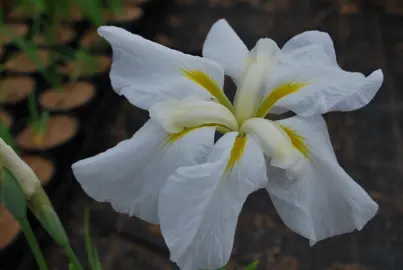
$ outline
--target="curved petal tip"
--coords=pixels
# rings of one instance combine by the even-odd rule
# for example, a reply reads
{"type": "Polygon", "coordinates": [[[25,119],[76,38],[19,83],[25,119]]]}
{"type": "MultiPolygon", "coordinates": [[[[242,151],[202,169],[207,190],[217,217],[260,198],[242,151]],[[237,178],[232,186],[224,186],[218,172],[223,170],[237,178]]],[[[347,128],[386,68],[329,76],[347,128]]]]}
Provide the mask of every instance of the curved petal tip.
{"type": "Polygon", "coordinates": [[[382,84],[384,79],[383,71],[380,69],[378,69],[370,74],[367,78],[371,82],[379,84],[379,88],[382,84]]]}
{"type": "Polygon", "coordinates": [[[97,31],[99,35],[105,38],[109,35],[114,31],[119,31],[128,32],[125,29],[114,26],[101,26],[99,27],[98,27],[97,31]]]}

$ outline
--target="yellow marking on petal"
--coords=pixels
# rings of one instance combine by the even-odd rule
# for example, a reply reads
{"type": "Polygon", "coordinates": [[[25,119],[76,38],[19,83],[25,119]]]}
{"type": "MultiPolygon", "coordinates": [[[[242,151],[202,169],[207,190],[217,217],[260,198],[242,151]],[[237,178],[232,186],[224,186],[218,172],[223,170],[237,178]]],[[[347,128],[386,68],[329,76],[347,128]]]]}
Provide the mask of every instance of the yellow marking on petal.
{"type": "Polygon", "coordinates": [[[294,147],[303,155],[307,158],[309,159],[310,153],[311,153],[309,149],[309,148],[305,142],[305,139],[301,136],[295,131],[287,127],[280,125],[282,129],[286,132],[290,139],[294,147]]]}
{"type": "Polygon", "coordinates": [[[276,102],[282,98],[299,90],[303,87],[311,83],[308,82],[306,83],[290,83],[281,85],[274,89],[263,101],[260,105],[256,115],[256,117],[265,117],[270,110],[276,102]]]}
{"type": "Polygon", "coordinates": [[[229,128],[223,125],[214,123],[207,123],[209,124],[205,124],[194,127],[186,127],[180,132],[176,133],[172,133],[168,134],[167,141],[167,143],[172,144],[179,140],[189,133],[197,129],[205,127],[217,127],[217,129],[221,132],[227,132],[231,131],[229,128]]]}
{"type": "Polygon", "coordinates": [[[241,159],[243,155],[246,145],[247,141],[247,137],[245,136],[238,135],[234,142],[233,148],[232,148],[229,161],[228,162],[225,170],[227,171],[227,172],[232,170],[235,166],[241,159]]]}
{"type": "Polygon", "coordinates": [[[232,111],[232,104],[224,93],[221,88],[209,75],[204,72],[200,70],[182,69],[180,69],[181,73],[187,78],[193,81],[201,86],[205,89],[213,96],[223,105],[225,106],[232,111]]]}

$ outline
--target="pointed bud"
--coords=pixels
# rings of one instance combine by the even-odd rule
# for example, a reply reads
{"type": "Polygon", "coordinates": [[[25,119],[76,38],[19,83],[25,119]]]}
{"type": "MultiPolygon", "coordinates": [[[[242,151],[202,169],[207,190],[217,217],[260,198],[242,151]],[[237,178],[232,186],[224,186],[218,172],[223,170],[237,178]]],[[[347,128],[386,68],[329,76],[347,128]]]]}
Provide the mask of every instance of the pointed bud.
{"type": "MultiPolygon", "coordinates": [[[[13,149],[0,138],[0,159],[3,163],[5,169],[9,170],[15,179],[22,191],[24,198],[27,202],[30,209],[43,226],[56,242],[62,246],[68,245],[68,239],[65,231],[58,216],[54,210],[51,203],[42,186],[38,178],[29,166],[15,153],[13,149]]],[[[6,196],[11,199],[16,193],[9,188],[4,190],[5,185],[3,183],[2,192],[2,197],[6,196]]],[[[11,183],[9,186],[13,183],[10,180],[6,183],[11,183]]]]}
{"type": "Polygon", "coordinates": [[[6,144],[3,139],[0,138],[0,157],[2,160],[4,167],[8,169],[13,175],[21,188],[23,193],[26,198],[30,198],[36,191],[42,189],[40,181],[30,167],[25,163],[20,158],[9,145],[6,144]]]}

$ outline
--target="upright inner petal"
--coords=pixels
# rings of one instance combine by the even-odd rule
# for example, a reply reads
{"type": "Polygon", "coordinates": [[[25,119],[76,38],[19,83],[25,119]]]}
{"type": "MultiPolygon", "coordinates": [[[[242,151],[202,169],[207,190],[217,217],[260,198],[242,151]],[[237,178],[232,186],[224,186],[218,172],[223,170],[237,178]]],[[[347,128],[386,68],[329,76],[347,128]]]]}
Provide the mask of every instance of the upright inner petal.
{"type": "Polygon", "coordinates": [[[169,133],[179,133],[187,129],[206,125],[211,126],[218,126],[230,130],[238,130],[239,126],[235,117],[229,109],[217,102],[205,100],[195,100],[187,99],[182,101],[176,100],[168,100],[156,104],[150,108],[150,117],[156,121],[169,133]]]}
{"type": "Polygon", "coordinates": [[[271,67],[276,60],[276,56],[280,51],[280,50],[275,42],[269,39],[260,39],[257,43],[254,49],[249,54],[242,78],[236,93],[234,105],[235,109],[235,114],[240,124],[254,115],[255,115],[258,105],[258,101],[266,84],[266,79],[271,67]]]}

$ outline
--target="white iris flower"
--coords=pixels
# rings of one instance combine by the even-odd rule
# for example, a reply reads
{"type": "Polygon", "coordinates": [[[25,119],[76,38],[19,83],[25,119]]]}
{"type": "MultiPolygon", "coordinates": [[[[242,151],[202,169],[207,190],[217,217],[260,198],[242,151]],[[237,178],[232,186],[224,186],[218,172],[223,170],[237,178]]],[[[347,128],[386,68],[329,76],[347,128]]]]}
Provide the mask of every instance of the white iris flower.
{"type": "Polygon", "coordinates": [[[224,19],[214,25],[209,33],[203,49],[204,58],[184,54],[152,42],[115,27],[101,27],[98,32],[109,41],[113,49],[113,62],[110,76],[113,88],[136,106],[148,110],[151,118],[133,137],[98,155],[73,164],[74,174],[86,192],[96,200],[110,202],[117,211],[134,215],[146,221],[159,224],[174,261],[183,269],[214,269],[225,265],[231,254],[238,216],[248,195],[261,188],[266,188],[275,206],[287,226],[313,243],[328,237],[361,229],[376,214],[378,206],[368,195],[338,164],[322,114],[331,111],[348,111],[357,109],[367,104],[380,88],[383,79],[380,69],[367,77],[362,74],[343,71],[337,64],[332,41],[327,34],[316,31],[305,32],[291,39],[280,49],[271,39],[261,39],[250,52],[224,19]],[[235,80],[238,89],[233,105],[223,92],[224,72],[235,80]],[[297,116],[277,121],[265,119],[268,114],[282,112],[292,110],[297,116]],[[214,131],[225,134],[214,144],[214,131]]]}

